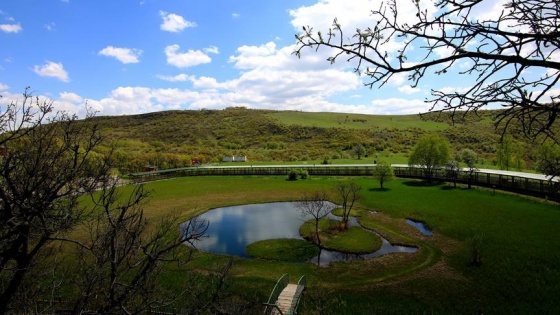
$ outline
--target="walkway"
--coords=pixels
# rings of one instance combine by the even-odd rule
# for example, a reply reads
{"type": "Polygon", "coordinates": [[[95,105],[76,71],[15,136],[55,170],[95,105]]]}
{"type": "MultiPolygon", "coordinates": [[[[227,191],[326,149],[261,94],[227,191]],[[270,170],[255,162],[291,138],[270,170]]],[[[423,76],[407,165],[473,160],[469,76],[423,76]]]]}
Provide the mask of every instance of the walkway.
{"type": "Polygon", "coordinates": [[[264,304],[265,308],[264,315],[287,315],[296,314],[300,299],[306,286],[306,277],[305,275],[300,278],[297,284],[289,284],[289,274],[284,274],[277,282],[270,295],[268,302],[264,304]]]}

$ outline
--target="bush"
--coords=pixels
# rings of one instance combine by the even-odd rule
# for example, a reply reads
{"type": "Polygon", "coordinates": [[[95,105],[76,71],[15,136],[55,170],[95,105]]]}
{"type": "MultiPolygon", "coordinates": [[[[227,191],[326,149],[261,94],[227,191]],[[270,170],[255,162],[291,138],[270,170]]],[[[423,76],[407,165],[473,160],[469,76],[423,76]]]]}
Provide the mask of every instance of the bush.
{"type": "Polygon", "coordinates": [[[307,170],[301,169],[290,169],[288,172],[287,176],[287,180],[292,181],[294,181],[300,179],[307,179],[309,176],[307,170]]]}

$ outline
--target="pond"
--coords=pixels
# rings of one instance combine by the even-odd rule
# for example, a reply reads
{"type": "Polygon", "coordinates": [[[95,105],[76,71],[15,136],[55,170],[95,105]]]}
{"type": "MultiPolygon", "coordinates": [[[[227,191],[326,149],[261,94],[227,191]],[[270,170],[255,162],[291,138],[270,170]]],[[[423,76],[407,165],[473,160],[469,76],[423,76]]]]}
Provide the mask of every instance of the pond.
{"type": "MultiPolygon", "coordinates": [[[[257,204],[226,207],[214,209],[202,214],[200,218],[209,222],[209,226],[205,236],[193,244],[199,250],[206,252],[249,258],[245,251],[246,246],[255,242],[268,239],[287,238],[302,239],[299,233],[299,227],[311,217],[303,217],[297,206],[297,202],[276,202],[278,203],[257,204]]],[[[409,253],[417,251],[417,247],[399,246],[391,245],[386,239],[382,238],[383,244],[379,250],[373,253],[362,255],[351,254],[334,251],[322,250],[319,257],[315,257],[308,261],[324,266],[333,261],[340,261],[370,258],[393,252],[405,252],[409,253]]],[[[351,218],[349,225],[358,225],[356,218],[351,218]]],[[[339,218],[330,215],[334,220],[339,218]]],[[[333,204],[329,205],[333,208],[337,207],[333,204]]]]}
{"type": "Polygon", "coordinates": [[[423,222],[410,219],[406,219],[406,221],[409,225],[413,226],[419,230],[423,235],[429,236],[433,235],[433,233],[427,224],[423,222]]]}

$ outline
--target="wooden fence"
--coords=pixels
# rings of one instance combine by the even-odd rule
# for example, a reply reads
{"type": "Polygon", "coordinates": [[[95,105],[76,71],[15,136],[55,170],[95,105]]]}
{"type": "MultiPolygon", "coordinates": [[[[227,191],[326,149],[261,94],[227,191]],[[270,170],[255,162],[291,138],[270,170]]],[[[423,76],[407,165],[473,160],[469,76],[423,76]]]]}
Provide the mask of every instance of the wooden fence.
{"type": "MultiPolygon", "coordinates": [[[[133,182],[143,182],[183,176],[284,176],[292,169],[302,169],[307,171],[310,176],[374,176],[374,165],[369,164],[361,165],[289,165],[267,166],[242,166],[220,167],[191,167],[131,174],[133,182]]],[[[500,172],[483,171],[470,172],[466,170],[459,170],[453,178],[443,169],[435,169],[430,176],[431,180],[453,182],[502,190],[543,198],[560,202],[560,183],[556,180],[541,179],[517,175],[500,174],[500,172]]],[[[393,166],[395,176],[401,178],[428,179],[426,172],[423,168],[406,166],[393,166]]]]}

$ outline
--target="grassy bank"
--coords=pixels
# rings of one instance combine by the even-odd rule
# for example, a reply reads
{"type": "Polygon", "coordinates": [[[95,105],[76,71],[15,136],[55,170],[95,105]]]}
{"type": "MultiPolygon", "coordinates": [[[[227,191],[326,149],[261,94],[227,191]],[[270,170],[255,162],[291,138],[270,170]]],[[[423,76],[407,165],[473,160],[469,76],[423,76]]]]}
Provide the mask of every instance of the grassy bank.
{"type": "MultiPolygon", "coordinates": [[[[311,313],[320,305],[332,304],[330,308],[335,314],[408,313],[474,313],[481,310],[485,313],[554,313],[559,311],[555,298],[560,289],[560,242],[557,238],[557,228],[560,224],[560,213],[558,206],[515,196],[479,189],[467,189],[438,185],[426,185],[417,181],[396,180],[389,182],[384,190],[379,190],[377,181],[366,178],[355,179],[363,188],[363,197],[359,206],[368,213],[360,219],[363,224],[383,235],[392,242],[418,246],[419,250],[413,254],[392,254],[369,260],[334,263],[325,269],[306,263],[274,262],[236,258],[232,272],[235,280],[235,289],[248,295],[267,296],[278,278],[286,272],[297,278],[304,273],[308,276],[309,290],[303,301],[303,312],[311,313]],[[405,222],[405,217],[425,221],[434,231],[434,236],[426,237],[405,222]],[[482,255],[482,264],[479,268],[471,265],[473,239],[477,239],[482,255]]],[[[148,183],[147,188],[153,190],[152,199],[146,210],[148,217],[154,218],[174,210],[186,218],[209,209],[223,206],[299,199],[304,191],[329,190],[343,178],[314,178],[304,181],[289,182],[280,177],[195,177],[148,183]]],[[[204,269],[226,259],[226,257],[200,253],[189,267],[204,269]]],[[[178,276],[172,269],[168,274],[178,276]]]]}

